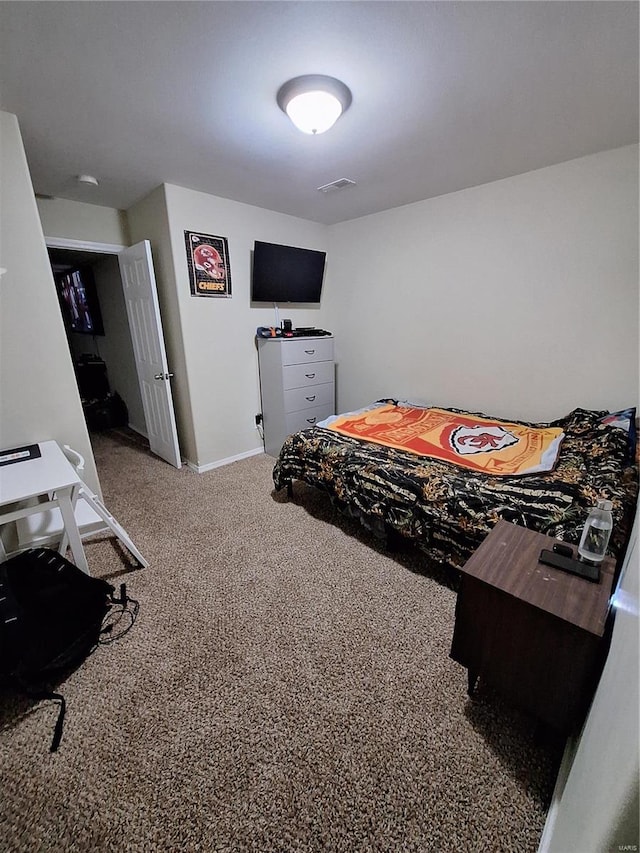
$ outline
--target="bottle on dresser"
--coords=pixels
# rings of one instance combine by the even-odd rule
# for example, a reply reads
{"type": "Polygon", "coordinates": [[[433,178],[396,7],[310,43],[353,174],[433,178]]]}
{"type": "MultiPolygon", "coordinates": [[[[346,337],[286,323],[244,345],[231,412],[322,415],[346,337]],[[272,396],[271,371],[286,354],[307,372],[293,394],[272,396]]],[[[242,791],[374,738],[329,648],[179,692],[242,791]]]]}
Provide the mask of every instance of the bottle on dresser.
{"type": "Polygon", "coordinates": [[[613,526],[612,513],[612,502],[608,500],[598,500],[596,507],[592,508],[585,523],[578,548],[580,559],[587,563],[598,564],[602,562],[606,552],[613,526]]]}

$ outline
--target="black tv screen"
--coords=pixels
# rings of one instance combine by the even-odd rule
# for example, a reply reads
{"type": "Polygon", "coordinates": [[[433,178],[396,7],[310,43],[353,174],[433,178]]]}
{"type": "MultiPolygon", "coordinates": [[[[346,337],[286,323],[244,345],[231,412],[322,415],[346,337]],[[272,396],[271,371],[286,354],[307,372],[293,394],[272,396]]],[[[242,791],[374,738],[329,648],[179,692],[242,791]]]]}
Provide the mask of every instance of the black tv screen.
{"type": "Polygon", "coordinates": [[[84,267],[78,269],[57,273],[55,278],[58,295],[67,328],[72,332],[96,335],[104,335],[104,328],[93,273],[90,267],[84,267]]]}
{"type": "Polygon", "coordinates": [[[257,302],[284,303],[320,303],[325,264],[326,252],[255,241],[253,257],[252,288],[252,301],[257,302]]]}

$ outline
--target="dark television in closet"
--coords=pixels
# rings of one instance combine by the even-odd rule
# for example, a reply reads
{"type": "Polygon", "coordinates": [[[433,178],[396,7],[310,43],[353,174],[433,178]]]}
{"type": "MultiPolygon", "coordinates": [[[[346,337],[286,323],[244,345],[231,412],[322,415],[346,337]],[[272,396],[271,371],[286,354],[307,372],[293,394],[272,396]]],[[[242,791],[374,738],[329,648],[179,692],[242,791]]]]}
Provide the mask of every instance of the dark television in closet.
{"type": "Polygon", "coordinates": [[[104,327],[98,299],[94,276],[91,267],[85,266],[76,269],[55,273],[56,286],[65,324],[70,332],[94,335],[104,335],[104,327]]]}

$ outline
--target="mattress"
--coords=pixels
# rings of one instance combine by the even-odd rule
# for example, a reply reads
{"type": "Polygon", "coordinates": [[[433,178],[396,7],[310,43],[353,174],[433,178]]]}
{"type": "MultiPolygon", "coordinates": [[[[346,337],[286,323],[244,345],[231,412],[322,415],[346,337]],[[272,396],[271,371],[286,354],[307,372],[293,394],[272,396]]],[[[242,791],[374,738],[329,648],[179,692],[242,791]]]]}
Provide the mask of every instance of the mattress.
{"type": "MultiPolygon", "coordinates": [[[[615,414],[578,408],[563,417],[549,423],[510,422],[534,428],[558,428],[564,434],[553,470],[515,476],[497,476],[426,456],[345,435],[330,429],[331,421],[291,435],[285,440],[272,473],[278,491],[298,479],[327,493],[339,511],[359,519],[362,524],[379,536],[397,535],[418,545],[431,559],[459,569],[501,518],[571,543],[577,543],[589,510],[600,497],[612,500],[614,526],[608,553],[620,559],[628,541],[638,494],[638,470],[635,448],[635,409],[615,414]]],[[[491,416],[454,409],[446,410],[469,417],[487,418],[491,416]]],[[[401,405],[394,399],[379,402],[401,405]]]]}

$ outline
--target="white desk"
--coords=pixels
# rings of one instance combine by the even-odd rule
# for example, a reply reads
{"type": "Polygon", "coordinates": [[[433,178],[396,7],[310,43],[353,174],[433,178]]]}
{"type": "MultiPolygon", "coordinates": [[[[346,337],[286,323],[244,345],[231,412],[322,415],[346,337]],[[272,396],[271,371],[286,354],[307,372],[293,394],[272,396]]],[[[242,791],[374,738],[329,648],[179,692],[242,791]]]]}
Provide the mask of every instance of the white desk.
{"type": "MultiPolygon", "coordinates": [[[[0,467],[0,508],[10,504],[20,504],[38,497],[47,496],[47,502],[19,507],[9,512],[0,513],[0,526],[22,517],[54,507],[59,507],[72,553],[76,565],[89,575],[89,570],[74,512],[74,489],[80,485],[81,481],[76,471],[55,441],[39,442],[41,457],[6,465],[0,467]]],[[[0,561],[6,557],[3,545],[0,540],[0,561]]]]}

